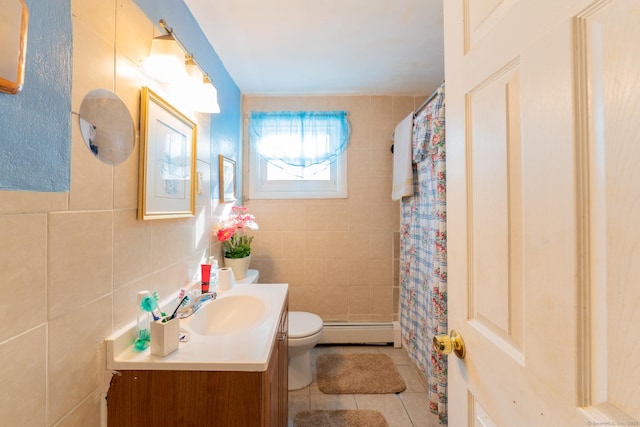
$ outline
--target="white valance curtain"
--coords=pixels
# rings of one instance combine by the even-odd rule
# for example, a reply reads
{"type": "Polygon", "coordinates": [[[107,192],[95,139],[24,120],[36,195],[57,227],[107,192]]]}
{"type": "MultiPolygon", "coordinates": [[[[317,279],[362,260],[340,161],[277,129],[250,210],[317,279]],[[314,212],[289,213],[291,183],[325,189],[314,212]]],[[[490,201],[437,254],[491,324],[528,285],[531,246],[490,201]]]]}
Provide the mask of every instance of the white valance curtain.
{"type": "Polygon", "coordinates": [[[278,112],[251,112],[249,126],[250,141],[259,155],[270,163],[283,168],[288,166],[301,167],[305,168],[309,166],[332,163],[346,148],[349,140],[350,130],[346,111],[282,111],[278,112]]]}

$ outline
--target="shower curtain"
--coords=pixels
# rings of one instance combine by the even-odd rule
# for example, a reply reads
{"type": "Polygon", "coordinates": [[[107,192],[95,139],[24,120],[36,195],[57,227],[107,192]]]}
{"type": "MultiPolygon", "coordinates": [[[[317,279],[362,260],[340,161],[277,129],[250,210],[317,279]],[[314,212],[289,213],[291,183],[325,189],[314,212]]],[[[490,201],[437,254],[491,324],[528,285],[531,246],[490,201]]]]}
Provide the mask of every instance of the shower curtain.
{"type": "Polygon", "coordinates": [[[401,204],[400,271],[401,328],[403,341],[409,355],[428,380],[429,388],[429,409],[437,415],[441,423],[447,423],[447,358],[433,351],[432,342],[434,335],[447,333],[447,277],[445,136],[445,101],[443,84],[432,99],[414,118],[413,137],[413,170],[414,192],[413,196],[403,198],[401,204]]]}

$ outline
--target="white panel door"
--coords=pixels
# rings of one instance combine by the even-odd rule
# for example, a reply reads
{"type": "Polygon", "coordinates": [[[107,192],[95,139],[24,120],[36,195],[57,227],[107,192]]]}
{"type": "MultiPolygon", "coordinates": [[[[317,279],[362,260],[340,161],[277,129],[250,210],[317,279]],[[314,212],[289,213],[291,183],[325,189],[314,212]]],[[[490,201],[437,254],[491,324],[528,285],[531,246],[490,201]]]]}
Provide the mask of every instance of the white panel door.
{"type": "Polygon", "coordinates": [[[449,357],[449,426],[545,426],[640,425],[640,172],[640,0],[448,0],[444,2],[447,153],[448,281],[449,328],[460,330],[466,345],[466,358],[449,357]]]}

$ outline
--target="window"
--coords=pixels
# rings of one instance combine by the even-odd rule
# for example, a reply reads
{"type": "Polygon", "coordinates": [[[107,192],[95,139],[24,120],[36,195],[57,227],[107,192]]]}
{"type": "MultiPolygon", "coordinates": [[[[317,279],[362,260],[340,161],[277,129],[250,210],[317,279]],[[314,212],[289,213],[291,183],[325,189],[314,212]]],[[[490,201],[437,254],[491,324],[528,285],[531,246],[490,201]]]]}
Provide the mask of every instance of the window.
{"type": "Polygon", "coordinates": [[[328,198],[345,198],[347,194],[347,156],[346,151],[350,130],[345,111],[333,111],[331,112],[251,112],[249,125],[250,145],[249,197],[256,199],[328,198]]]}

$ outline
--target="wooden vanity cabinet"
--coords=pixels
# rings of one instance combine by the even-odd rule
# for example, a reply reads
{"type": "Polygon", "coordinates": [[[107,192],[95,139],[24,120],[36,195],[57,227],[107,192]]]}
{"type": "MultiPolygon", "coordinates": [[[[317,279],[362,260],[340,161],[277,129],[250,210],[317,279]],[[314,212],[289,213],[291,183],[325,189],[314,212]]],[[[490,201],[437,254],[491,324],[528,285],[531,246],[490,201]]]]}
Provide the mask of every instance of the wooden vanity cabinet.
{"type": "Polygon", "coordinates": [[[288,366],[287,340],[288,332],[288,307],[286,303],[280,317],[276,339],[272,349],[267,370],[263,372],[219,371],[121,370],[113,376],[107,396],[108,427],[155,427],[159,426],[186,427],[283,427],[287,425],[288,389],[287,378],[288,366]]]}
{"type": "Polygon", "coordinates": [[[266,382],[266,386],[262,387],[265,414],[264,412],[264,418],[269,420],[264,426],[286,426],[288,419],[288,311],[286,307],[280,318],[276,341],[271,356],[268,370],[264,373],[266,382]]]}

